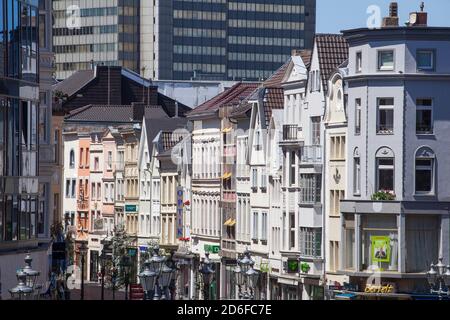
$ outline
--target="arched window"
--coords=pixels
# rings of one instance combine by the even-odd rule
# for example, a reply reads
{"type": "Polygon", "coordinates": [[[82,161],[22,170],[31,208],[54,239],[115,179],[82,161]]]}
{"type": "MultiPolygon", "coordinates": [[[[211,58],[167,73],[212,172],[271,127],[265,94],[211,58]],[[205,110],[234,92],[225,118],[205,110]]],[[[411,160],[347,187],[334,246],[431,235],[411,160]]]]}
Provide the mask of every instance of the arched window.
{"type": "Polygon", "coordinates": [[[386,147],[382,147],[377,151],[376,156],[376,191],[394,191],[395,161],[394,153],[391,149],[386,147]]]}
{"type": "Polygon", "coordinates": [[[435,158],[435,154],[431,148],[427,147],[421,147],[416,151],[415,158],[415,194],[434,194],[435,158]]]}
{"type": "Polygon", "coordinates": [[[69,161],[71,162],[69,162],[70,168],[74,168],[75,166],[75,156],[74,151],[72,148],[70,151],[69,161]]]}
{"type": "Polygon", "coordinates": [[[354,164],[353,181],[353,185],[354,195],[360,195],[361,193],[361,165],[359,148],[355,148],[353,156],[354,164]]]}

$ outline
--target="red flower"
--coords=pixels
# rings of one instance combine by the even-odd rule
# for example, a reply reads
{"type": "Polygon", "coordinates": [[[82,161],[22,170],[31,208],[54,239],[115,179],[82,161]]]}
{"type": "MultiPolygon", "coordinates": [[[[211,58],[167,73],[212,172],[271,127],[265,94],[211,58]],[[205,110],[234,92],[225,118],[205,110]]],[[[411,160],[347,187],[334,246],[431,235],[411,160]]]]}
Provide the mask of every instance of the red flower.
{"type": "Polygon", "coordinates": [[[188,200],[184,202],[185,207],[186,206],[189,206],[190,205],[190,201],[188,200]]]}

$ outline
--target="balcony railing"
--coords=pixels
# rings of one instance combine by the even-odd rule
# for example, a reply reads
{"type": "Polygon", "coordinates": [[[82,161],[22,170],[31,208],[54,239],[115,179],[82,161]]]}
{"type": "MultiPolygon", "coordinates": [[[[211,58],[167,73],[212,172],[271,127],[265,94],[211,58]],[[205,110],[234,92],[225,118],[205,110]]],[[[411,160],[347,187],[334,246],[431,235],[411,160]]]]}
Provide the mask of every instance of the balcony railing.
{"type": "Polygon", "coordinates": [[[223,191],[223,201],[234,202],[236,201],[236,195],[235,191],[223,191]]]}
{"type": "Polygon", "coordinates": [[[306,164],[322,163],[322,147],[319,145],[312,145],[308,146],[305,146],[302,148],[301,163],[306,164]]]}
{"type": "Polygon", "coordinates": [[[224,156],[231,157],[237,156],[236,155],[236,147],[234,146],[224,146],[224,156]]]}
{"type": "Polygon", "coordinates": [[[283,141],[287,142],[292,141],[298,141],[302,138],[301,137],[302,128],[297,125],[284,125],[283,128],[283,141]]]}

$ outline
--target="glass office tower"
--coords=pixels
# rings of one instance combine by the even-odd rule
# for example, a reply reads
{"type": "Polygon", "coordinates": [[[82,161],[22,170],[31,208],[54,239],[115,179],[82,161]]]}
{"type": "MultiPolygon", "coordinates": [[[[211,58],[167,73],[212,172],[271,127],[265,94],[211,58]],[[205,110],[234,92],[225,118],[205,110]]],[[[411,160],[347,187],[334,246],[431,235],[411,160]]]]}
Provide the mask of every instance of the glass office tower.
{"type": "Polygon", "coordinates": [[[148,77],[166,80],[256,80],[266,78],[289,58],[293,49],[312,48],[315,29],[316,0],[154,0],[142,5],[141,18],[141,67],[145,70],[144,75],[148,77]]]}
{"type": "Polygon", "coordinates": [[[44,231],[43,215],[38,214],[38,135],[37,128],[39,91],[38,80],[39,48],[38,33],[39,18],[38,0],[0,0],[0,252],[12,242],[24,242],[29,243],[44,231]]]}
{"type": "MultiPolygon", "coordinates": [[[[112,0],[104,1],[94,0],[90,1],[74,0],[53,0],[54,23],[53,32],[53,45],[56,57],[56,79],[64,79],[78,70],[89,70],[96,64],[115,66],[121,66],[139,73],[139,22],[140,0],[112,0]]],[[[146,3],[151,0],[141,0],[146,3]]]]}

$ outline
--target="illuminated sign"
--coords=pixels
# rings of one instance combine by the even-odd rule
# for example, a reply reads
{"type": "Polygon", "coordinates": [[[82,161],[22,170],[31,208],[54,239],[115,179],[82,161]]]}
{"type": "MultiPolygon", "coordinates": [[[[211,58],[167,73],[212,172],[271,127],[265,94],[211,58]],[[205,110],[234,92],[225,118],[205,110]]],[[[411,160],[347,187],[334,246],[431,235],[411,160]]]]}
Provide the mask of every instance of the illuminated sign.
{"type": "Polygon", "coordinates": [[[385,285],[367,285],[364,292],[367,293],[395,293],[395,289],[393,285],[392,284],[389,284],[385,285]]]}

